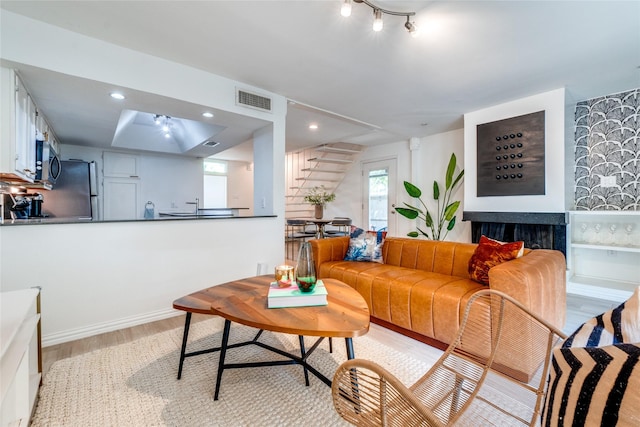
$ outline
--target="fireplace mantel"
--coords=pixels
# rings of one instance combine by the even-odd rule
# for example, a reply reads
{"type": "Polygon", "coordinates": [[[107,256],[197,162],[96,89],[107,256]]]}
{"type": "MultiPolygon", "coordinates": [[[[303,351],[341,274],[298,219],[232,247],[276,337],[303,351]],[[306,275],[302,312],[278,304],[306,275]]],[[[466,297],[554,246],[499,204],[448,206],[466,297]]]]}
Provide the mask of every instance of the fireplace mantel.
{"type": "Polygon", "coordinates": [[[568,215],[566,212],[550,213],[511,212],[477,212],[463,211],[463,221],[482,222],[508,223],[517,224],[534,224],[557,225],[565,225],[568,223],[567,219],[568,215]]]}
{"type": "Polygon", "coordinates": [[[566,230],[568,213],[564,212],[551,213],[521,212],[489,212],[463,211],[463,221],[472,221],[472,241],[477,243],[482,235],[495,239],[505,241],[524,240],[527,248],[556,249],[566,254],[566,230]]]}

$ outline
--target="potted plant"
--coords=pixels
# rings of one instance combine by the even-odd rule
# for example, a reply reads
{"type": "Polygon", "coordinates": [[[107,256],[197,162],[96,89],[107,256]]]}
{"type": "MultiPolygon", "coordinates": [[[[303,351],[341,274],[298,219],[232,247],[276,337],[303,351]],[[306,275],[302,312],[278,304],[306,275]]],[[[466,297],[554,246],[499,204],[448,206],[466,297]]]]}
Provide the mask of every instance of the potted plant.
{"type": "Polygon", "coordinates": [[[315,218],[320,220],[323,216],[324,205],[335,200],[335,193],[329,193],[325,187],[322,185],[320,186],[315,186],[311,188],[304,198],[304,201],[311,204],[315,206],[315,218]]]}
{"type": "Polygon", "coordinates": [[[462,170],[454,177],[456,166],[456,156],[452,152],[446,172],[444,193],[440,194],[440,185],[434,179],[433,186],[433,198],[437,203],[436,216],[434,217],[427,206],[421,198],[422,192],[418,187],[405,180],[404,186],[409,196],[418,199],[423,208],[413,206],[406,203],[404,208],[396,207],[395,209],[398,213],[407,218],[412,220],[418,218],[424,221],[429,230],[424,230],[417,226],[417,231],[413,231],[407,234],[410,237],[418,237],[420,234],[429,239],[436,240],[444,240],[449,231],[453,229],[456,223],[456,212],[460,205],[460,201],[450,202],[452,193],[458,188],[462,181],[464,174],[464,170],[462,170]],[[440,198],[441,194],[443,197],[442,204],[440,198]]]}

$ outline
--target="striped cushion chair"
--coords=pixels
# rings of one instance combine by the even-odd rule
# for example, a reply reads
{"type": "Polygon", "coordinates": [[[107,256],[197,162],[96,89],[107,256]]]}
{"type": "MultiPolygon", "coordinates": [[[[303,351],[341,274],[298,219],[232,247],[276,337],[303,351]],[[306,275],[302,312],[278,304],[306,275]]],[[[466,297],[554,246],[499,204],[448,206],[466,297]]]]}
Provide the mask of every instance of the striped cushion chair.
{"type": "Polygon", "coordinates": [[[542,426],[640,426],[640,287],[638,287],[631,298],[619,306],[586,322],[564,341],[562,345],[554,350],[553,354],[545,405],[542,414],[542,426]]]}

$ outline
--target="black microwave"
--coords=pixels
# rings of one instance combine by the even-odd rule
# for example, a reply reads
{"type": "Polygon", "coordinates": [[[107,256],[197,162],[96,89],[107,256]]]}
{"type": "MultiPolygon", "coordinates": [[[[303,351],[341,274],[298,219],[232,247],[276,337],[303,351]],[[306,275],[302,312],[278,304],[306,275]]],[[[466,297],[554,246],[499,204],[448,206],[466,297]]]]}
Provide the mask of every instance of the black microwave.
{"type": "Polygon", "coordinates": [[[57,153],[48,141],[36,140],[36,172],[35,181],[42,182],[47,182],[51,184],[54,184],[60,175],[61,171],[61,163],[57,153]]]}

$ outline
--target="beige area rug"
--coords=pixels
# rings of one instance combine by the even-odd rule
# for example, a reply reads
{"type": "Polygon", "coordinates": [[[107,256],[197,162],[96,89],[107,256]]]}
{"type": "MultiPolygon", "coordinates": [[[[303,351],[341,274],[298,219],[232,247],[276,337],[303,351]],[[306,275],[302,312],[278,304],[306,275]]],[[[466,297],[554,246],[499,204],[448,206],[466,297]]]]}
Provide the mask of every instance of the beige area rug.
{"type": "MultiPolygon", "coordinates": [[[[310,387],[305,386],[302,366],[296,365],[224,370],[219,400],[213,400],[218,359],[218,352],[187,358],[181,380],[176,380],[182,334],[182,327],[124,344],[55,362],[45,376],[32,426],[332,426],[347,424],[334,412],[329,387],[310,374],[310,387]]],[[[406,384],[412,384],[435,360],[420,361],[396,351],[364,335],[353,339],[356,357],[374,360],[397,375],[406,384]]],[[[205,321],[192,323],[187,352],[221,345],[223,319],[216,317],[205,321]]],[[[333,339],[334,353],[328,353],[328,339],[309,357],[310,363],[329,378],[346,358],[344,339],[333,339]]],[[[281,356],[254,345],[227,350],[227,363],[267,360],[277,360],[281,356]]],[[[260,340],[298,355],[297,336],[265,332],[260,340]]],[[[256,334],[254,329],[232,323],[229,343],[249,340],[256,334]]],[[[307,349],[313,344],[310,337],[306,342],[307,349]]]]}

